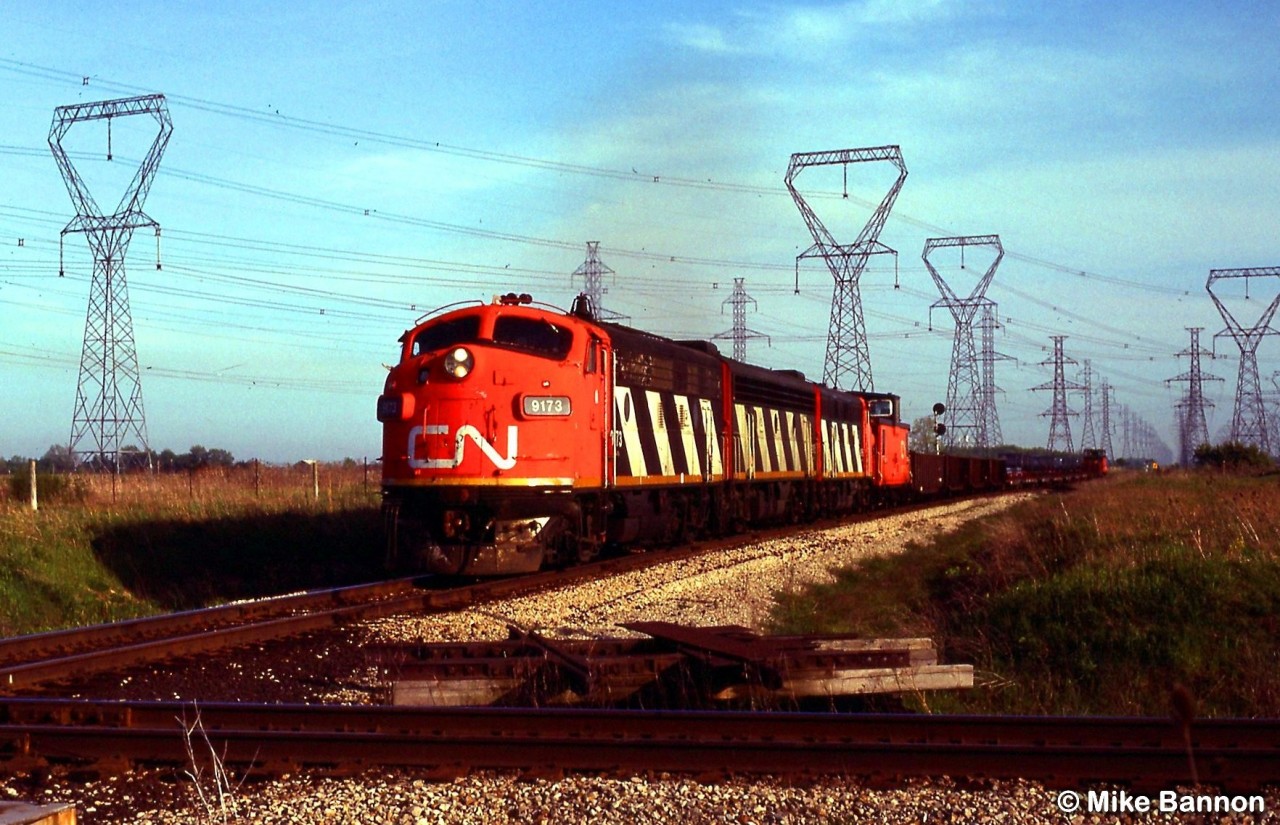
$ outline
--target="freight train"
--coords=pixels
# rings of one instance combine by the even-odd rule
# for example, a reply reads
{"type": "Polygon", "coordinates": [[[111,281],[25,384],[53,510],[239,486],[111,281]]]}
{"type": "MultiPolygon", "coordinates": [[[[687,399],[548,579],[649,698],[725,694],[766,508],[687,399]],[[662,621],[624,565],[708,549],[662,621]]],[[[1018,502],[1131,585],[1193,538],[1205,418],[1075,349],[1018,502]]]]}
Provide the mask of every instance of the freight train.
{"type": "MultiPolygon", "coordinates": [[[[1002,487],[1010,477],[1002,460],[911,453],[896,394],[840,391],[808,380],[797,371],[764,369],[722,356],[711,342],[672,340],[597,318],[585,296],[578,296],[570,312],[534,302],[529,295],[506,294],[487,304],[452,305],[424,316],[400,338],[400,360],[390,370],[376,412],[383,425],[382,488],[390,565],[458,575],[504,575],[590,560],[609,546],[669,544],[700,536],[727,534],[758,523],[801,521],[921,496],[1002,487]]],[[[1098,456],[1061,475],[1098,473],[1098,456]]]]}

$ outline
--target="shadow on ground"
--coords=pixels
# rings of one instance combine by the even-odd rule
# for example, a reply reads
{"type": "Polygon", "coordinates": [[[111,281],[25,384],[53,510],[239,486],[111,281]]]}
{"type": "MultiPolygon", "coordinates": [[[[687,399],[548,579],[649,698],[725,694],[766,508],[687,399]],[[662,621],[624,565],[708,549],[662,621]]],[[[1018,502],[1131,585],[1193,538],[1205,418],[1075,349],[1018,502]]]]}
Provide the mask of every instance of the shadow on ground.
{"type": "Polygon", "coordinates": [[[110,527],[92,540],[95,554],[134,595],[173,610],[189,609],[232,600],[259,597],[309,589],[359,583],[385,578],[381,521],[377,507],[330,513],[285,513],[250,515],[202,521],[159,521],[110,527]]]}

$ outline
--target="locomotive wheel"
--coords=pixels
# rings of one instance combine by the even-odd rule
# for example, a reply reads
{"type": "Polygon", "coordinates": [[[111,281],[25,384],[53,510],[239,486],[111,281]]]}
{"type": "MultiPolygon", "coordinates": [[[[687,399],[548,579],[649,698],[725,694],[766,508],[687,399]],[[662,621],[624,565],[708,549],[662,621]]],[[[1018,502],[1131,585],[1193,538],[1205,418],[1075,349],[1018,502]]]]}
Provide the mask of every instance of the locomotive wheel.
{"type": "Polygon", "coordinates": [[[387,539],[387,552],[386,563],[389,570],[417,572],[433,567],[440,570],[439,559],[433,556],[443,556],[454,568],[454,573],[461,569],[465,558],[463,549],[455,546],[452,553],[436,544],[425,524],[415,518],[402,515],[397,511],[386,519],[387,539]]]}
{"type": "Polygon", "coordinates": [[[576,548],[576,558],[578,563],[586,563],[591,561],[599,555],[599,545],[589,539],[575,536],[574,541],[576,548]]]}

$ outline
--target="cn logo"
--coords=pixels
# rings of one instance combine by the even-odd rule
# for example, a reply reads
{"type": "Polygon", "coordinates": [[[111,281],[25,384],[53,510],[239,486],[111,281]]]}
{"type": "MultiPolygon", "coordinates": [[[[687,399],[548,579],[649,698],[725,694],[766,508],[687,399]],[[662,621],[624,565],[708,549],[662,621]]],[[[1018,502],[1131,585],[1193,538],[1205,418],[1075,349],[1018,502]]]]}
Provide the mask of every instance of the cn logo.
{"type": "Polygon", "coordinates": [[[415,456],[415,445],[420,435],[447,435],[449,431],[448,425],[413,426],[408,435],[408,463],[412,469],[452,469],[461,465],[467,441],[472,441],[499,470],[510,470],[516,465],[518,426],[510,425],[507,429],[507,456],[503,457],[482,435],[473,425],[464,425],[458,428],[454,438],[455,450],[452,458],[436,459],[420,459],[415,456]]]}

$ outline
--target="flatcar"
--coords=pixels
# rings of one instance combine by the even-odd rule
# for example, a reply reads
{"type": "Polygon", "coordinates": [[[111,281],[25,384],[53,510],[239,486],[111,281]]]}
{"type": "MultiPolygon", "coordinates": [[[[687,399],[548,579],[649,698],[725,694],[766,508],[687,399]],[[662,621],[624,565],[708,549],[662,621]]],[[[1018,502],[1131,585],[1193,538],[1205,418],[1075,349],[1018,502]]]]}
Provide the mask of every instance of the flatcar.
{"type": "MultiPolygon", "coordinates": [[[[487,304],[454,305],[426,315],[400,338],[401,350],[376,406],[383,429],[383,508],[390,565],[464,575],[512,574],[588,560],[610,546],[672,543],[696,536],[732,533],[754,523],[803,520],[898,500],[917,492],[898,395],[840,391],[809,381],[800,372],[760,368],[725,357],[708,341],[675,341],[597,318],[584,295],[567,311],[535,303],[529,295],[506,294],[487,304]]],[[[966,490],[1004,483],[1002,466],[971,467],[960,460],[966,490]]]]}

